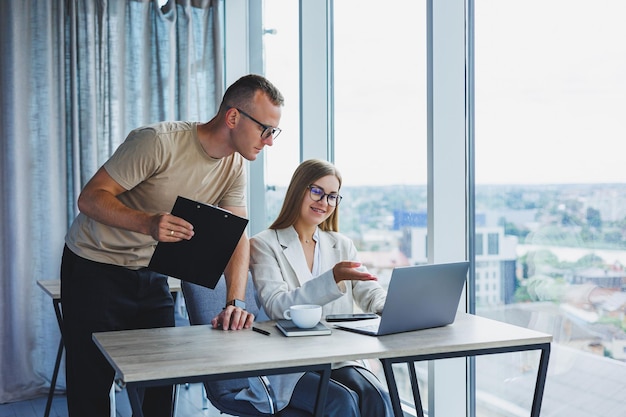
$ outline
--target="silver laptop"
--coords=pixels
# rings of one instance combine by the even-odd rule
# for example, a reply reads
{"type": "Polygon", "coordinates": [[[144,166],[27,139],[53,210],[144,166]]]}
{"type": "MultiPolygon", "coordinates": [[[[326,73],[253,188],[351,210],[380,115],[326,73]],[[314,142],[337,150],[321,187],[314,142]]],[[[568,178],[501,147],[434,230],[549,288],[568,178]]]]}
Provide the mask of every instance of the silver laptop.
{"type": "Polygon", "coordinates": [[[383,312],[379,318],[359,321],[335,323],[335,327],[342,329],[375,336],[411,331],[448,325],[454,321],[465,282],[469,265],[467,261],[461,262],[412,266],[395,268],[392,273],[383,312]]]}

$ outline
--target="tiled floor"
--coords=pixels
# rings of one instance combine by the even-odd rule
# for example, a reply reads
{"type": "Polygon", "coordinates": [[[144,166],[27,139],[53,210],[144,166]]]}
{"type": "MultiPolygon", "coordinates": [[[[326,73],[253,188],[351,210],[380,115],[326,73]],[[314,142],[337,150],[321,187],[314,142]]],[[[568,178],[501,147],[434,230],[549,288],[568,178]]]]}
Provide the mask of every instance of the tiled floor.
{"type": "MultiPolygon", "coordinates": [[[[227,414],[222,414],[216,409],[205,399],[201,384],[192,384],[187,387],[180,386],[175,417],[227,417],[227,414]]],[[[41,397],[36,399],[7,404],[0,404],[0,417],[43,417],[46,405],[47,397],[41,397]]],[[[116,394],[116,417],[131,417],[132,415],[126,392],[123,391],[116,394]]],[[[50,413],[50,417],[67,417],[68,414],[65,396],[57,395],[53,400],[50,413]]]]}

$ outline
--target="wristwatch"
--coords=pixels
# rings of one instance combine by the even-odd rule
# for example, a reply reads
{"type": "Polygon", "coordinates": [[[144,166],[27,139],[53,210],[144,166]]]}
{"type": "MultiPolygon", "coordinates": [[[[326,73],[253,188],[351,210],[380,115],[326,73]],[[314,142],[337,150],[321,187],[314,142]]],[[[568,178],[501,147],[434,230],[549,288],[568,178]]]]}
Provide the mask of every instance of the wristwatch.
{"type": "Polygon", "coordinates": [[[238,299],[234,299],[227,302],[224,308],[225,308],[230,305],[241,308],[241,309],[246,310],[246,303],[243,301],[238,299]]]}

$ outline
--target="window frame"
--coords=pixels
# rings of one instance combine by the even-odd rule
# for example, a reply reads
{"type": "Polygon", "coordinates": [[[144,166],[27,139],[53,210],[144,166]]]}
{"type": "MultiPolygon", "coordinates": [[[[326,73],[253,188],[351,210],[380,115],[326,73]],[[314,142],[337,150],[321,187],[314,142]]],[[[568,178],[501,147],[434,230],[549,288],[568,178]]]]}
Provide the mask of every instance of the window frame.
{"type": "MultiPolygon", "coordinates": [[[[470,135],[471,117],[471,103],[466,89],[471,88],[471,53],[467,55],[468,25],[471,21],[472,0],[449,0],[444,2],[426,1],[427,17],[428,107],[427,127],[428,181],[428,261],[432,263],[471,259],[472,244],[471,187],[473,179],[470,135]]],[[[311,158],[334,159],[333,149],[334,145],[332,84],[333,0],[314,2],[300,0],[300,111],[301,160],[311,158]],[[320,126],[326,133],[327,141],[320,141],[320,126]]],[[[263,36],[261,0],[224,0],[224,43],[225,81],[227,85],[248,72],[263,72],[257,61],[262,49],[251,47],[263,36]]],[[[461,358],[429,362],[428,410],[430,415],[472,415],[468,386],[468,360],[461,358]]],[[[248,165],[250,235],[259,232],[265,220],[265,200],[264,157],[248,165]]],[[[459,307],[465,312],[474,302],[466,297],[459,307]]],[[[471,273],[468,294],[472,294],[471,273]]]]}

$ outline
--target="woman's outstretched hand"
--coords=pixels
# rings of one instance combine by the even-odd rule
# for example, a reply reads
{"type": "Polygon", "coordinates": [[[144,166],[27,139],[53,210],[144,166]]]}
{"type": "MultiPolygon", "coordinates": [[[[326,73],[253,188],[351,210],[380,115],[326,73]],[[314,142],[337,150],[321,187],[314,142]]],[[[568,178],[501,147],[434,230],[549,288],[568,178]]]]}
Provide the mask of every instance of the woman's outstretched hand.
{"type": "Polygon", "coordinates": [[[342,261],[333,266],[333,273],[335,281],[338,283],[345,280],[376,281],[378,278],[366,271],[366,270],[362,265],[362,263],[353,261],[342,261]]]}

